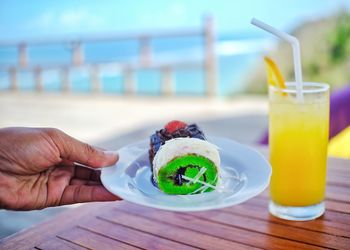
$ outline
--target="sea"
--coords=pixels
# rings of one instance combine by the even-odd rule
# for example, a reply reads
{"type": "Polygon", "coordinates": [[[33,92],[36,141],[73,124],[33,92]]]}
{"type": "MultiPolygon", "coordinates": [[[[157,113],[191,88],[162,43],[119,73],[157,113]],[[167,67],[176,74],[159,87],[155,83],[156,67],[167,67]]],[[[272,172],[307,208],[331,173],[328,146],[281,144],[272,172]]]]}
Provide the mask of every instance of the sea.
{"type": "MultiPolygon", "coordinates": [[[[244,91],[245,78],[253,72],[255,65],[264,53],[271,49],[273,45],[271,41],[257,35],[243,34],[222,34],[217,37],[215,47],[216,59],[218,63],[218,95],[223,96],[230,96],[244,91]]],[[[174,62],[199,61],[203,59],[203,37],[179,37],[177,38],[160,38],[152,40],[151,44],[152,50],[152,60],[159,62],[174,62]]],[[[120,40],[122,41],[98,42],[84,43],[85,61],[91,63],[116,62],[123,63],[138,61],[139,45],[136,40],[120,40]]],[[[71,59],[70,46],[59,44],[51,44],[49,45],[33,45],[28,47],[28,57],[31,65],[68,64],[71,59]]],[[[202,68],[192,69],[178,69],[174,71],[174,87],[176,95],[203,95],[205,91],[204,73],[202,68]]],[[[135,72],[137,94],[145,95],[159,95],[161,91],[161,74],[159,70],[141,69],[135,72]]],[[[122,94],[124,90],[124,84],[122,72],[110,67],[100,68],[102,92],[110,94],[122,94]]],[[[91,85],[88,69],[82,67],[71,70],[70,75],[71,88],[73,92],[82,93],[87,93],[91,91],[91,85]]],[[[43,71],[44,92],[57,92],[61,91],[60,76],[60,71],[55,68],[43,71]]],[[[0,70],[3,66],[16,65],[18,54],[16,47],[0,47],[0,70]]],[[[35,85],[33,71],[21,70],[18,74],[18,84],[21,91],[35,91],[35,85]]],[[[0,90],[8,90],[10,81],[8,72],[0,71],[0,90]]]]}

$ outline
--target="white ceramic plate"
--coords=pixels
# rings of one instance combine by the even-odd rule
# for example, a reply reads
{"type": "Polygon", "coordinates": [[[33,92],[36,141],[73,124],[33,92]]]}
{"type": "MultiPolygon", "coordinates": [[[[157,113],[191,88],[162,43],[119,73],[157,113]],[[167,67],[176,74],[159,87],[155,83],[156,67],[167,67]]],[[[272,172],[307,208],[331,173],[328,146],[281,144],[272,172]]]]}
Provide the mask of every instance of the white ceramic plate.
{"type": "Polygon", "coordinates": [[[120,159],[116,165],[102,169],[101,178],[103,184],[109,191],[125,200],[142,205],[167,210],[188,212],[189,211],[200,211],[223,208],[241,203],[259,194],[268,186],[271,174],[271,168],[269,164],[261,154],[249,147],[227,139],[214,137],[209,137],[208,141],[218,146],[221,159],[221,173],[222,181],[220,185],[222,189],[206,193],[191,195],[167,195],[160,191],[151,181],[152,174],[148,157],[149,140],[142,141],[122,148],[118,151],[120,159]]]}

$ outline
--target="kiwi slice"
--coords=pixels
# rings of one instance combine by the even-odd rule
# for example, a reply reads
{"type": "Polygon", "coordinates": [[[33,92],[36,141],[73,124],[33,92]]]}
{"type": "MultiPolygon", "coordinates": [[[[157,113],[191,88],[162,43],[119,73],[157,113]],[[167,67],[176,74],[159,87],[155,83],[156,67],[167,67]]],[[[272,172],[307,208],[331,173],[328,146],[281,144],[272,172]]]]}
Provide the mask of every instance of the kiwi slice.
{"type": "MultiPolygon", "coordinates": [[[[159,170],[157,178],[158,187],[165,193],[170,194],[189,194],[194,192],[203,186],[203,184],[190,182],[180,177],[184,175],[191,178],[195,178],[201,169],[204,168],[207,170],[200,176],[199,180],[215,186],[218,180],[217,176],[218,174],[217,168],[213,162],[207,158],[199,155],[190,154],[184,156],[178,157],[169,162],[159,170]]],[[[204,192],[208,192],[214,190],[211,188],[206,188],[204,192]]]]}

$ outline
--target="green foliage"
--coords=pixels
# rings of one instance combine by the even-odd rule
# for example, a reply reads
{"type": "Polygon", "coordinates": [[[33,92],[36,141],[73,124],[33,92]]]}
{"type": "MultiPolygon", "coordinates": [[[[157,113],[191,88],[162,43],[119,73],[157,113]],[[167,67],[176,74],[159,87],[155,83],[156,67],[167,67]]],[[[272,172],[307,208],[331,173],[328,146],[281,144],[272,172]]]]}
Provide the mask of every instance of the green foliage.
{"type": "MultiPolygon", "coordinates": [[[[346,84],[350,83],[350,13],[341,12],[333,16],[313,22],[305,23],[292,32],[300,41],[302,53],[303,77],[304,81],[326,82],[330,84],[332,89],[340,87],[346,84]]],[[[287,81],[294,81],[294,74],[293,61],[290,46],[282,41],[273,52],[267,55],[274,59],[281,70],[287,81]]],[[[266,74],[263,63],[262,57],[257,63],[256,67],[252,69],[252,73],[246,77],[246,86],[245,91],[248,93],[266,94],[267,90],[266,83],[266,74]]]]}
{"type": "Polygon", "coordinates": [[[344,61],[347,57],[347,53],[349,52],[350,34],[350,16],[346,14],[341,14],[337,19],[337,24],[336,28],[333,33],[332,31],[331,33],[330,46],[330,58],[332,63],[340,63],[344,61]]]}

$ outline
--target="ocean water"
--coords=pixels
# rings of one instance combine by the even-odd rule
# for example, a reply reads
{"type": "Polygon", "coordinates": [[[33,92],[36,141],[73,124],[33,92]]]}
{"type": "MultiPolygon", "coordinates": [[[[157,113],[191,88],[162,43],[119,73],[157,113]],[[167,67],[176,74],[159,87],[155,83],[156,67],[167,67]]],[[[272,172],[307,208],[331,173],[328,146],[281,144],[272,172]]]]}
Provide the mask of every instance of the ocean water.
{"type": "MultiPolygon", "coordinates": [[[[265,51],[271,47],[271,43],[259,37],[223,35],[218,38],[215,47],[218,65],[218,93],[223,96],[241,92],[243,88],[243,77],[252,70],[252,66],[261,55],[265,51]]],[[[184,37],[182,38],[167,38],[151,40],[153,61],[161,62],[201,61],[203,57],[203,41],[201,37],[184,37]]],[[[85,60],[92,63],[107,62],[118,62],[122,63],[137,62],[138,58],[139,48],[137,41],[133,40],[125,40],[116,42],[102,42],[88,43],[84,45],[85,60]]],[[[71,55],[69,45],[48,45],[44,46],[29,46],[28,53],[30,63],[34,65],[69,64],[71,55]]],[[[205,91],[205,81],[203,68],[196,69],[178,69],[174,71],[175,92],[179,95],[203,95],[205,91]]],[[[141,69],[135,72],[137,93],[148,95],[159,95],[161,91],[161,71],[149,69],[141,69]]],[[[120,94],[124,92],[123,76],[117,69],[105,67],[101,69],[101,82],[103,92],[120,94]]],[[[91,87],[88,69],[78,68],[71,71],[70,75],[71,87],[74,92],[91,92],[91,87]]],[[[50,92],[60,91],[60,71],[55,69],[43,71],[44,90],[50,92]]],[[[17,64],[17,50],[12,47],[0,47],[0,66],[17,64]]],[[[24,70],[19,72],[18,79],[19,88],[24,91],[34,91],[33,73],[24,70]]],[[[0,91],[9,88],[9,73],[0,71],[0,91]]]]}

